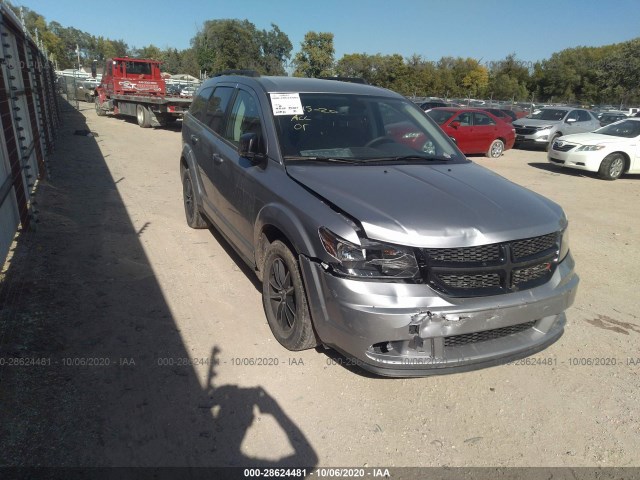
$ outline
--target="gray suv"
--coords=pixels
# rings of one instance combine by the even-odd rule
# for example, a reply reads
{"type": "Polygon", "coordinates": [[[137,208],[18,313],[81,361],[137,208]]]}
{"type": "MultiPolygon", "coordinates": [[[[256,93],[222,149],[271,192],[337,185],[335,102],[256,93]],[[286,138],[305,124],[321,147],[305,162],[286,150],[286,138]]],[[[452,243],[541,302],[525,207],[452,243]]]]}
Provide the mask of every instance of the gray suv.
{"type": "Polygon", "coordinates": [[[561,136],[571,134],[589,132],[600,128],[600,122],[592,112],[588,110],[570,107],[554,107],[541,108],[524,118],[512,122],[516,132],[515,146],[530,145],[536,145],[543,146],[548,150],[555,140],[561,136]]]}
{"type": "Polygon", "coordinates": [[[329,80],[280,77],[220,76],[207,80],[198,90],[183,123],[180,166],[187,223],[194,228],[216,227],[262,281],[265,316],[276,339],[289,350],[300,350],[322,345],[339,351],[364,368],[381,375],[414,376],[457,371],[501,363],[539,351],[562,336],[566,309],[573,303],[578,283],[567,240],[567,219],[560,206],[471,162],[420,108],[396,93],[373,86],[329,80]]]}

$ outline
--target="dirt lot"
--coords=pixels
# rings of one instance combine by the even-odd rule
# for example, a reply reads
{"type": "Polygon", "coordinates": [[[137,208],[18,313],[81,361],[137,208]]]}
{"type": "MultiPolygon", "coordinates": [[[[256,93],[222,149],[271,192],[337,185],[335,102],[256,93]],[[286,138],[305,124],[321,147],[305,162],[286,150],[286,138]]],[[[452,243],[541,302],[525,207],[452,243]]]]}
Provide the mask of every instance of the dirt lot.
{"type": "Polygon", "coordinates": [[[640,294],[640,176],[609,182],[547,166],[544,152],[511,150],[497,161],[475,156],[477,162],[562,204],[570,220],[572,248],[581,282],[575,305],[569,310],[566,332],[556,344],[526,361],[467,373],[415,379],[377,378],[341,365],[341,358],[317,349],[293,354],[275,342],[264,319],[258,282],[214,231],[193,231],[185,224],[178,170],[180,131],[143,129],[128,120],[96,116],[89,105],[81,103],[80,114],[66,106],[56,152],[50,159],[52,178],[42,183],[38,195],[39,222],[35,232],[20,237],[1,284],[0,366],[0,465],[261,466],[284,465],[365,466],[640,466],[640,294]],[[92,137],[73,135],[84,128],[100,135],[92,137]]]}

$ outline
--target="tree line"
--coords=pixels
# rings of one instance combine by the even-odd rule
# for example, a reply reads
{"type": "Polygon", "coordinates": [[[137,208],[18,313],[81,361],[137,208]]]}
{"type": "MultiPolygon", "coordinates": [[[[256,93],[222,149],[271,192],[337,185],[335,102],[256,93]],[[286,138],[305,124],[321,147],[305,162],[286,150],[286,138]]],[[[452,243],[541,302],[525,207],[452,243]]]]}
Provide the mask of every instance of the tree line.
{"type": "Polygon", "coordinates": [[[92,35],[72,27],[64,27],[55,21],[47,23],[42,16],[31,10],[22,8],[26,26],[33,36],[36,29],[40,40],[60,69],[76,67],[77,61],[87,66],[93,61],[124,55],[156,59],[163,62],[163,70],[172,73],[188,73],[195,76],[206,75],[229,69],[252,69],[264,75],[291,75],[305,77],[343,76],[364,78],[369,83],[396,91],[407,96],[436,96],[450,98],[491,98],[498,100],[626,105],[640,105],[640,37],[621,43],[597,47],[583,47],[569,48],[553,54],[547,59],[534,62],[521,61],[514,52],[499,61],[484,62],[471,58],[446,56],[434,61],[418,55],[409,56],[356,53],[346,54],[336,61],[333,33],[308,31],[296,54],[292,55],[293,46],[287,35],[274,23],[269,30],[259,29],[248,20],[223,19],[207,20],[191,40],[190,47],[183,50],[172,48],[161,49],[153,45],[137,48],[130,47],[126,42],[92,35]]]}

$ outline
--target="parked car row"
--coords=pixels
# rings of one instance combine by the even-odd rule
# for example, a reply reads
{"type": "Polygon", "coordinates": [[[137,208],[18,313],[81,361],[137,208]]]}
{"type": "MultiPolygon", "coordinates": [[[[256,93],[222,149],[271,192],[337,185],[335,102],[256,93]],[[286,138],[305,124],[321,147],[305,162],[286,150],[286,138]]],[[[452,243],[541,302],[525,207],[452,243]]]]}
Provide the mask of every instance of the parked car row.
{"type": "Polygon", "coordinates": [[[171,95],[183,97],[193,97],[198,87],[190,84],[188,85],[176,84],[166,84],[166,91],[167,95],[171,96],[171,95]]]}

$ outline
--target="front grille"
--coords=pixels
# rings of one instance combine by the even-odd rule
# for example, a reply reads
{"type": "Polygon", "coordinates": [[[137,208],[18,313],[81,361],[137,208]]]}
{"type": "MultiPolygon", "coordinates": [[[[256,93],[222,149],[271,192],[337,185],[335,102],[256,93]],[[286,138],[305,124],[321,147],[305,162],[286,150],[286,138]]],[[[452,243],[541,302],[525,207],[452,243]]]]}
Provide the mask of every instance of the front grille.
{"type": "Polygon", "coordinates": [[[535,127],[520,127],[516,126],[515,128],[516,134],[523,135],[530,135],[535,133],[538,129],[535,127]]]}
{"type": "Polygon", "coordinates": [[[439,276],[439,279],[449,287],[454,288],[461,288],[470,289],[494,287],[499,286],[501,282],[499,274],[493,273],[491,274],[477,274],[473,275],[467,274],[443,274],[439,276]]]}
{"type": "Polygon", "coordinates": [[[511,243],[511,247],[512,255],[514,260],[523,259],[546,251],[556,246],[559,238],[557,233],[553,233],[547,235],[516,241],[511,243]]]}
{"type": "Polygon", "coordinates": [[[565,152],[569,151],[575,147],[577,146],[574,144],[570,144],[562,142],[562,145],[560,145],[561,142],[556,141],[555,143],[554,141],[552,148],[557,151],[565,152]]]}
{"type": "Polygon", "coordinates": [[[535,265],[534,266],[521,269],[514,270],[512,277],[512,288],[525,284],[532,281],[535,281],[548,275],[550,271],[551,265],[549,262],[535,265]]]}
{"type": "Polygon", "coordinates": [[[491,244],[481,246],[458,248],[449,248],[427,249],[425,251],[431,262],[456,263],[490,262],[499,260],[501,253],[499,244],[491,244]]]}
{"type": "Polygon", "coordinates": [[[417,252],[423,279],[434,289],[452,297],[472,297],[504,294],[541,285],[551,278],[557,264],[560,237],[557,232],[545,235],[508,242],[472,247],[452,248],[422,249],[417,252]]]}
{"type": "Polygon", "coordinates": [[[531,328],[535,325],[535,321],[531,321],[525,323],[489,330],[465,334],[444,337],[444,343],[445,347],[455,347],[497,339],[501,338],[527,330],[531,328]]]}

